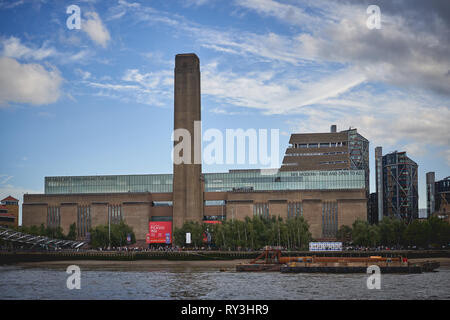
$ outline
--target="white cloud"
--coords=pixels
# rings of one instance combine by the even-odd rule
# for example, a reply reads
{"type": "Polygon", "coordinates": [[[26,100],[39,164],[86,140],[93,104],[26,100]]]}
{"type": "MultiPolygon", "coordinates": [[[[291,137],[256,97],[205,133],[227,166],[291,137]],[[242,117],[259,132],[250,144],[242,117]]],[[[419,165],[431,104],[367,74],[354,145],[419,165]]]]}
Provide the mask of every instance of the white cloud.
{"type": "Polygon", "coordinates": [[[63,80],[59,72],[55,67],[47,71],[44,67],[39,64],[21,64],[14,59],[6,57],[0,57],[0,105],[4,105],[9,102],[26,103],[36,105],[49,104],[57,101],[60,96],[60,87],[63,80]]]}
{"type": "Polygon", "coordinates": [[[24,2],[24,0],[17,0],[19,1],[15,1],[1,2],[0,4],[0,8],[3,9],[10,9],[23,4],[24,2]]]}
{"type": "Polygon", "coordinates": [[[139,86],[135,85],[130,85],[114,84],[100,83],[90,82],[89,85],[93,87],[104,89],[108,89],[117,91],[130,90],[134,90],[139,89],[139,86]]]}
{"type": "Polygon", "coordinates": [[[87,80],[91,78],[92,74],[88,71],[85,71],[78,68],[78,69],[75,70],[77,74],[79,74],[82,78],[83,80],[87,80]]]}
{"type": "Polygon", "coordinates": [[[66,62],[84,62],[94,54],[89,50],[85,49],[83,49],[78,52],[74,54],[70,54],[65,55],[63,61],[66,62]]]}
{"type": "Polygon", "coordinates": [[[442,152],[442,154],[444,157],[448,166],[450,166],[450,146],[448,146],[447,149],[442,152]]]}
{"type": "Polygon", "coordinates": [[[0,176],[0,185],[4,184],[12,178],[14,177],[12,176],[3,174],[1,175],[0,176]]]}
{"type": "Polygon", "coordinates": [[[165,70],[145,73],[137,69],[128,69],[124,74],[120,81],[116,83],[89,82],[88,84],[93,88],[95,88],[102,90],[95,95],[122,100],[123,101],[129,103],[137,102],[154,106],[164,106],[163,100],[166,100],[172,97],[170,88],[173,88],[173,71],[165,70]]]}
{"type": "Polygon", "coordinates": [[[38,49],[33,49],[26,46],[22,44],[20,39],[12,36],[11,37],[2,41],[3,50],[1,55],[8,57],[19,59],[21,58],[37,60],[41,60],[56,54],[56,50],[53,48],[48,48],[44,45],[38,49]]]}
{"type": "Polygon", "coordinates": [[[207,4],[213,3],[216,0],[187,0],[185,1],[184,2],[184,6],[201,6],[207,4]]]}
{"type": "Polygon", "coordinates": [[[152,73],[153,72],[147,73],[140,73],[140,70],[136,69],[128,69],[122,79],[123,80],[129,82],[135,82],[143,87],[148,88],[154,88],[158,87],[163,80],[164,79],[169,77],[173,78],[173,72],[165,71],[166,72],[152,73]]]}
{"type": "Polygon", "coordinates": [[[105,48],[110,40],[110,36],[109,32],[96,12],[86,12],[85,15],[86,19],[82,21],[81,29],[86,32],[91,39],[93,41],[101,46],[105,48]]]}
{"type": "Polygon", "coordinates": [[[350,127],[356,127],[361,134],[369,140],[372,146],[382,145],[386,151],[405,150],[412,155],[418,157],[426,155],[434,147],[450,149],[450,109],[443,105],[445,100],[433,98],[425,94],[404,93],[397,91],[388,91],[381,95],[364,88],[356,92],[348,92],[340,99],[333,99],[332,104],[327,101],[300,109],[301,118],[288,120],[293,132],[328,132],[330,124],[337,124],[339,130],[344,130],[350,127]]]}
{"type": "Polygon", "coordinates": [[[228,103],[237,106],[260,109],[266,114],[293,114],[301,112],[301,108],[306,106],[324,102],[328,99],[336,97],[358,85],[362,84],[365,80],[365,76],[353,70],[346,70],[305,82],[298,81],[295,78],[291,79],[285,75],[280,79],[275,72],[269,70],[249,73],[245,75],[237,74],[230,71],[218,71],[216,63],[212,63],[203,67],[202,76],[202,93],[213,96],[219,101],[228,103]]]}
{"type": "MultiPolygon", "coordinates": [[[[382,10],[382,30],[371,30],[367,28],[366,23],[367,16],[364,3],[350,4],[321,0],[308,2],[309,13],[298,6],[284,4],[270,0],[241,0],[235,2],[238,6],[253,10],[263,16],[270,15],[285,23],[295,26],[303,26],[298,33],[279,42],[281,50],[278,52],[296,53],[296,61],[303,59],[313,60],[324,63],[335,62],[350,64],[360,69],[364,73],[368,80],[379,81],[407,88],[426,88],[438,93],[450,95],[450,44],[449,39],[446,35],[450,32],[449,28],[437,18],[431,22],[426,22],[424,28],[419,28],[422,24],[421,17],[416,13],[412,16],[403,13],[410,9],[408,1],[398,2],[398,8],[404,8],[398,12],[394,12],[382,10]],[[320,13],[320,23],[315,23],[316,13],[320,13]],[[442,32],[435,32],[436,28],[442,32]]],[[[249,40],[260,38],[260,47],[266,47],[269,42],[257,35],[248,34],[249,40]]],[[[250,40],[248,44],[255,46],[250,40]]],[[[274,38],[281,37],[275,34],[274,38]]],[[[431,3],[429,7],[434,8],[431,3]]]]}
{"type": "Polygon", "coordinates": [[[319,17],[306,13],[304,9],[297,6],[282,3],[270,0],[236,0],[235,4],[241,7],[253,10],[262,15],[267,16],[272,16],[277,18],[284,22],[287,22],[291,24],[305,27],[309,28],[313,28],[318,24],[324,23],[324,17],[319,17]]]}

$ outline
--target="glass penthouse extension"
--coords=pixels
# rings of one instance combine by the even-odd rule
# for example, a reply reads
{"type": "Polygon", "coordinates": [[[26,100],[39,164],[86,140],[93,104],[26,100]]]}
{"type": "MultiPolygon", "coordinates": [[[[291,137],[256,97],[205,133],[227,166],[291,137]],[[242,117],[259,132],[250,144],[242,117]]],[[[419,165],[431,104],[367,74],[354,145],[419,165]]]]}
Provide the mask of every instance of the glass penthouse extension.
{"type": "Polygon", "coordinates": [[[113,193],[136,192],[150,192],[155,193],[172,192],[172,174],[151,174],[147,175],[119,175],[97,176],[75,176],[53,177],[45,177],[45,194],[66,194],[89,193],[113,193]]]}
{"type": "MultiPolygon", "coordinates": [[[[278,172],[274,174],[266,174],[253,170],[246,170],[223,173],[203,173],[205,180],[205,192],[220,192],[238,190],[267,191],[278,190],[320,190],[343,189],[363,189],[365,185],[365,175],[364,170],[300,171],[278,172]]],[[[166,192],[172,192],[172,174],[156,174],[152,175],[85,176],[45,177],[45,194],[100,193],[141,192],[161,193],[166,192]]]]}

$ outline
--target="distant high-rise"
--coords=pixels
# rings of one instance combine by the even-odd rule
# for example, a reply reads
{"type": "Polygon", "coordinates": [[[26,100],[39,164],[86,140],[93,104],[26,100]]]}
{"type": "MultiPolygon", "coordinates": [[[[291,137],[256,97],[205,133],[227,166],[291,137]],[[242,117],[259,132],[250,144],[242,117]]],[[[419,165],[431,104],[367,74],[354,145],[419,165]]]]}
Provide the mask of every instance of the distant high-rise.
{"type": "Polygon", "coordinates": [[[382,167],[383,171],[382,184],[383,206],[383,212],[384,216],[400,218],[408,222],[418,218],[418,164],[406,156],[406,152],[399,152],[395,151],[382,157],[382,167]]]}
{"type": "Polygon", "coordinates": [[[427,213],[426,218],[429,218],[434,213],[435,209],[435,173],[433,172],[429,172],[427,173],[426,174],[426,183],[427,203],[427,213]]]}
{"type": "Polygon", "coordinates": [[[450,206],[450,176],[438,181],[435,181],[435,176],[434,172],[428,172],[427,175],[427,218],[431,217],[433,214],[438,216],[439,218],[449,220],[450,206]]]}
{"type": "Polygon", "coordinates": [[[380,146],[375,148],[375,174],[376,186],[377,202],[378,218],[378,222],[380,222],[383,218],[384,214],[383,213],[383,190],[382,192],[383,185],[383,165],[382,146],[381,148],[380,146]]]}
{"type": "Polygon", "coordinates": [[[194,54],[177,54],[175,60],[174,108],[174,129],[186,129],[190,135],[190,153],[191,151],[190,163],[173,164],[173,220],[174,226],[180,228],[186,220],[201,222],[203,218],[203,191],[201,157],[201,132],[197,132],[199,127],[195,127],[195,122],[201,120],[200,66],[199,58],[194,54]]]}
{"type": "Polygon", "coordinates": [[[377,192],[376,194],[375,192],[370,194],[368,204],[368,222],[371,224],[375,224],[379,221],[378,216],[378,201],[377,192]]]}

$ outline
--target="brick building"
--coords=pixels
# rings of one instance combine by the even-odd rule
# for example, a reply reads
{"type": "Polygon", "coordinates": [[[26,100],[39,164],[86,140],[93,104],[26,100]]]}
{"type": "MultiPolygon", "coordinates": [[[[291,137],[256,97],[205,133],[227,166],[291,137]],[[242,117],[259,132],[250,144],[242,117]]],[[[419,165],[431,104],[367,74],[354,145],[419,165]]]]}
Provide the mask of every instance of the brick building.
{"type": "Polygon", "coordinates": [[[14,198],[10,196],[9,196],[1,200],[0,207],[0,226],[9,227],[17,227],[19,222],[19,200],[14,198]]]}
{"type": "MultiPolygon", "coordinates": [[[[284,164],[278,172],[270,174],[260,170],[233,170],[223,173],[201,173],[201,164],[174,164],[173,174],[113,175],[109,176],[45,177],[45,194],[24,194],[23,213],[23,226],[37,225],[60,226],[66,234],[71,224],[76,223],[80,240],[85,238],[91,227],[124,221],[133,228],[138,242],[144,243],[149,230],[149,221],[173,221],[173,227],[179,227],[187,220],[206,221],[229,219],[242,219],[256,215],[265,217],[280,216],[286,219],[296,216],[303,216],[310,225],[310,230],[314,238],[333,238],[341,225],[351,225],[356,219],[367,220],[367,199],[368,169],[365,165],[366,140],[357,134],[355,129],[339,133],[343,138],[338,141],[328,139],[327,143],[344,142],[352,145],[327,146],[331,150],[337,149],[348,152],[345,156],[348,162],[345,166],[335,165],[321,165],[309,168],[303,166],[300,171],[293,167],[285,168],[284,164]],[[360,150],[360,154],[351,150],[360,150]]],[[[200,120],[200,62],[195,54],[176,55],[175,64],[175,74],[174,129],[184,128],[194,137],[195,122],[200,120]]]]}

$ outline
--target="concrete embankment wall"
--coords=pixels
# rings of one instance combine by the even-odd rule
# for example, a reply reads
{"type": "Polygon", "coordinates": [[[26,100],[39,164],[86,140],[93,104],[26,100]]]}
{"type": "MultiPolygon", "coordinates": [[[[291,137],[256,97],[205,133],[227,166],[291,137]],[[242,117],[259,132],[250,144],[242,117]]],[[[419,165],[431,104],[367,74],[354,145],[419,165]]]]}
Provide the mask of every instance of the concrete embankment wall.
{"type": "MultiPolygon", "coordinates": [[[[0,264],[9,264],[23,262],[55,261],[74,260],[99,260],[122,261],[147,260],[175,260],[180,261],[209,260],[221,260],[252,259],[257,257],[262,252],[214,251],[195,251],[173,252],[111,252],[89,251],[72,252],[68,251],[60,251],[56,252],[0,252],[0,264]]],[[[360,257],[375,256],[392,257],[401,256],[409,259],[430,258],[450,258],[450,250],[406,250],[404,251],[357,251],[335,252],[317,252],[299,251],[283,252],[282,256],[329,256],[352,257],[360,257]]]]}

